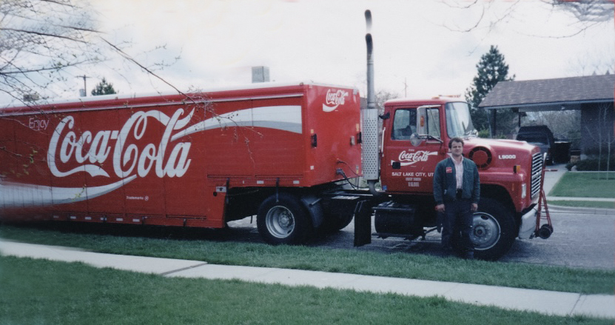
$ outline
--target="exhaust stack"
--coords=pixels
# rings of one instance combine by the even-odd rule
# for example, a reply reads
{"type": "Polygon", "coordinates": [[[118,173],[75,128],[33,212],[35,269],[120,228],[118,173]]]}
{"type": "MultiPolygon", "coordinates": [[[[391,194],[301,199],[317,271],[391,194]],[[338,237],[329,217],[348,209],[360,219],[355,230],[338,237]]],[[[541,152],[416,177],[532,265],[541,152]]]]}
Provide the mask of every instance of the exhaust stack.
{"type": "Polygon", "coordinates": [[[363,142],[362,155],[364,177],[366,180],[372,193],[377,194],[375,186],[379,179],[379,168],[378,111],[376,107],[375,97],[373,59],[373,41],[370,32],[372,19],[370,10],[366,10],[365,15],[368,32],[365,37],[367,48],[367,108],[363,110],[363,142]]]}

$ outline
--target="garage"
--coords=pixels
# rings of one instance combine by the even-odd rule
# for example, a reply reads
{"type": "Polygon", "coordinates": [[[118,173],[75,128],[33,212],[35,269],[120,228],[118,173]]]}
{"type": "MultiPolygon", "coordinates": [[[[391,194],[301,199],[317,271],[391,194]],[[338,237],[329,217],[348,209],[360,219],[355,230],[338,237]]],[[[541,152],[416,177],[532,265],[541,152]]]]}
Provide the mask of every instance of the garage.
{"type": "Polygon", "coordinates": [[[490,131],[491,137],[498,137],[503,135],[499,131],[498,115],[510,115],[510,111],[518,115],[515,119],[517,126],[514,134],[504,134],[503,136],[513,138],[522,127],[530,126],[545,125],[551,130],[559,130],[554,132],[556,162],[561,163],[568,162],[563,160],[592,157],[605,157],[610,153],[615,152],[614,120],[615,75],[608,74],[588,76],[538,80],[516,81],[503,81],[498,83],[480,104],[479,108],[488,110],[490,114],[490,131]],[[565,120],[568,125],[562,125],[565,120]]]}

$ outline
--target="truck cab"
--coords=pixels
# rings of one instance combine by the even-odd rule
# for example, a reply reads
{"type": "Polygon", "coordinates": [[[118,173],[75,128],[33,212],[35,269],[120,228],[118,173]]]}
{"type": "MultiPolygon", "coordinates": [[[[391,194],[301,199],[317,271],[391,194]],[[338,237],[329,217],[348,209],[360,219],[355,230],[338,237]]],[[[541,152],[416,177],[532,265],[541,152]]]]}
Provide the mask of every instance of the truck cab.
{"type": "Polygon", "coordinates": [[[464,156],[474,161],[479,169],[481,185],[481,199],[479,209],[474,218],[474,231],[472,238],[481,259],[497,259],[510,248],[516,237],[529,238],[528,234],[535,221],[533,209],[537,202],[541,184],[542,160],[539,148],[520,141],[483,139],[479,138],[471,120],[468,104],[456,99],[438,98],[427,100],[394,100],[385,102],[380,163],[380,179],[382,190],[391,200],[376,207],[376,230],[382,237],[393,236],[406,236],[410,238],[425,235],[425,228],[437,226],[437,218],[433,196],[433,176],[437,163],[448,157],[448,143],[454,136],[464,139],[464,156]]]}

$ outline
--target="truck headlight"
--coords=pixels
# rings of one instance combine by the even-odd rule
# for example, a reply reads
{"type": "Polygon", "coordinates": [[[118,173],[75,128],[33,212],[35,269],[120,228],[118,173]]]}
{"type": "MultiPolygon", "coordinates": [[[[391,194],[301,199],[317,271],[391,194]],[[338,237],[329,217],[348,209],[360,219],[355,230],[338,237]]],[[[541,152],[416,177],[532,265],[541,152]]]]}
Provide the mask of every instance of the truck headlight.
{"type": "Polygon", "coordinates": [[[527,197],[527,184],[523,183],[521,187],[521,198],[524,199],[527,197]]]}

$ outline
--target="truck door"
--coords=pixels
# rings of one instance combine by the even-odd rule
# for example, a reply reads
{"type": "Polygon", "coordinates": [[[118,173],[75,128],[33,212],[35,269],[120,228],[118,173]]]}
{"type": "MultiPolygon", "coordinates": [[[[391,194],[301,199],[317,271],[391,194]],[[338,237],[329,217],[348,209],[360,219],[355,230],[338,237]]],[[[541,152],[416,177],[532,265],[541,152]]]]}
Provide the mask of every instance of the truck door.
{"type": "Polygon", "coordinates": [[[441,138],[440,106],[423,106],[416,108],[398,108],[393,111],[392,120],[389,124],[389,131],[385,131],[382,167],[382,180],[383,190],[390,192],[396,192],[431,195],[433,191],[433,174],[436,164],[446,157],[447,149],[441,138]]]}

